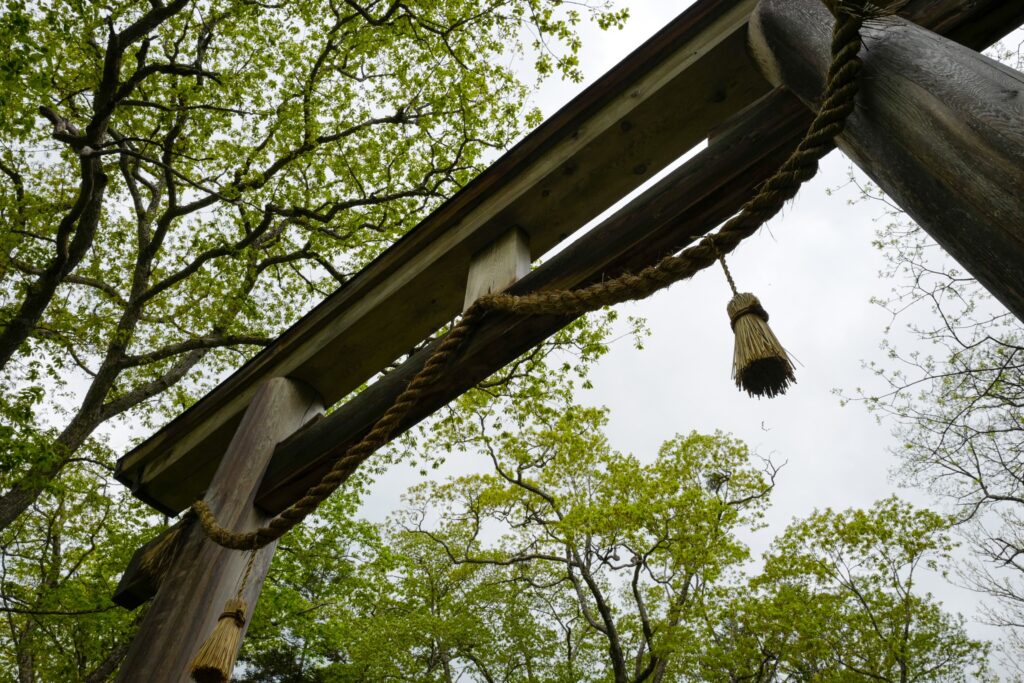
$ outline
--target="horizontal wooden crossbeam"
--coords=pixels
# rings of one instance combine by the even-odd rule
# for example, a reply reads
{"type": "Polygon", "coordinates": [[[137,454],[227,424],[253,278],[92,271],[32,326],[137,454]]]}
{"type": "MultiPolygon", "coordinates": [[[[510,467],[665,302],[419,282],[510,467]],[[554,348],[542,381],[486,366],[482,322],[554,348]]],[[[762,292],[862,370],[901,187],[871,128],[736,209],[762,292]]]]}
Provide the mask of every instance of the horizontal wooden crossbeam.
{"type": "MultiPolygon", "coordinates": [[[[746,22],[753,0],[701,0],[537,130],[492,167],[206,397],[119,461],[117,477],[156,509],[172,514],[182,510],[206,488],[227,444],[258,385],[270,377],[285,376],[308,383],[329,405],[343,398],[458,313],[462,306],[466,276],[472,257],[514,226],[524,231],[535,259],[709,134],[715,128],[768,93],[769,88],[746,54],[746,22]]],[[[768,174],[782,148],[774,142],[796,139],[803,114],[797,114],[770,138],[744,148],[750,158],[735,158],[726,169],[723,136],[686,168],[691,175],[685,182],[679,171],[671,176],[676,185],[661,184],[632,205],[636,224],[649,223],[664,233],[641,243],[611,246],[610,221],[591,237],[593,264],[572,248],[552,261],[569,270],[525,277],[515,289],[570,286],[654,260],[734,212],[752,185],[768,174]],[[701,194],[671,200],[665,192],[692,193],[690,182],[703,182],[701,194]],[[667,229],[662,210],[686,222],[667,229]]],[[[332,417],[322,420],[278,447],[257,502],[270,511],[287,503],[384,405],[390,390],[420,362],[418,355],[335,413],[348,415],[354,426],[341,429],[332,417]]],[[[1024,0],[912,0],[902,14],[974,48],[986,47],[1024,20],[1024,0]]],[[[514,328],[491,356],[481,350],[466,366],[466,377],[483,378],[567,320],[500,321],[490,315],[486,329],[514,328]]],[[[765,114],[761,108],[747,111],[748,136],[774,129],[754,116],[765,114]]],[[[457,383],[438,388],[430,404],[438,407],[461,391],[457,383]]]]}
{"type": "Polygon", "coordinates": [[[116,476],[144,500],[165,513],[178,513],[204,491],[245,409],[259,384],[269,377],[284,376],[309,383],[329,406],[349,394],[460,312],[470,259],[513,226],[527,234],[532,258],[539,257],[706,137],[708,131],[770,90],[747,55],[745,24],[755,0],[703,0],[687,11],[535,131],[464,189],[213,391],[119,461],[116,476]]]}
{"type": "MultiPolygon", "coordinates": [[[[709,147],[533,273],[528,274],[511,287],[514,293],[579,286],[626,271],[635,271],[670,252],[677,251],[734,212],[763,178],[771,174],[795,143],[809,117],[807,111],[787,92],[777,89],[711,132],[709,147]]],[[[293,501],[355,440],[386,410],[403,386],[420,368],[433,349],[428,348],[418,353],[334,413],[294,433],[275,448],[254,502],[266,512],[276,512],[293,501]]],[[[399,426],[406,429],[570,321],[569,317],[521,317],[492,313],[484,318],[449,367],[447,375],[424,396],[422,405],[399,426]]],[[[469,287],[487,289],[516,278],[522,271],[526,235],[508,229],[491,250],[477,253],[469,287]]],[[[148,599],[154,587],[153,578],[139,569],[140,550],[123,576],[114,600],[129,608],[148,599]]],[[[982,46],[1007,32],[1010,26],[1024,19],[1024,0],[1015,5],[1013,19],[981,31],[968,12],[959,15],[963,22],[947,24],[955,35],[962,29],[982,46]]],[[[935,11],[935,16],[947,20],[956,4],[912,5],[911,9],[935,11]]],[[[1004,12],[1000,20],[1005,21],[1006,4],[995,9],[1004,12]]]]}
{"type": "MultiPolygon", "coordinates": [[[[713,144],[534,271],[517,281],[508,291],[518,293],[582,285],[624,272],[638,270],[666,253],[680,249],[733,213],[759,183],[771,175],[794,147],[811,115],[804,106],[787,92],[779,91],[767,95],[715,134],[713,144]]],[[[419,370],[435,348],[435,341],[325,418],[314,421],[277,446],[254,502],[264,512],[275,513],[295,500],[324,473],[337,454],[363,435],[419,370]]],[[[404,431],[573,320],[562,316],[521,316],[493,313],[487,315],[441,381],[431,389],[401,427],[404,431]]],[[[152,591],[151,579],[138,570],[134,559],[114,597],[120,604],[131,607],[141,603],[152,591]]]]}
{"type": "MultiPolygon", "coordinates": [[[[542,290],[574,288],[639,270],[671,252],[680,250],[733,214],[761,182],[771,176],[794,148],[811,117],[807,109],[790,94],[780,91],[765,96],[728,129],[717,135],[710,146],[605,221],[510,287],[509,292],[519,294],[542,290]]],[[[439,339],[332,413],[278,445],[256,497],[256,506],[275,514],[302,495],[345,449],[365,434],[429,358],[439,339]]],[[[575,319],[569,316],[528,316],[494,312],[486,314],[456,359],[447,368],[444,378],[432,386],[400,428],[405,431],[575,319]]]]}

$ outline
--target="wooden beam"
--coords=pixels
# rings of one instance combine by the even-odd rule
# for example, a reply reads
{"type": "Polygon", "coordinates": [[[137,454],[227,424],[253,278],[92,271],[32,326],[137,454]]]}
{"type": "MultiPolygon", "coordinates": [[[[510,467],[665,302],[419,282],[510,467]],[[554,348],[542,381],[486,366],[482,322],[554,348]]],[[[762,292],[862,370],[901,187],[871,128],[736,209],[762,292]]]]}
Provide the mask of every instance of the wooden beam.
{"type": "MultiPolygon", "coordinates": [[[[768,86],[746,53],[746,21],[754,0],[700,0],[652,39],[584,92],[364,270],[199,402],[120,460],[116,476],[142,499],[169,515],[182,510],[205,488],[259,383],[275,375],[307,380],[331,404],[343,398],[459,312],[464,298],[463,288],[471,257],[512,225],[519,225],[529,235],[533,258],[547,250],[764,93],[768,86]]],[[[1016,26],[1024,12],[1024,0],[911,0],[903,10],[916,21],[963,38],[972,48],[984,47],[1016,26]]]]}
{"type": "MultiPolygon", "coordinates": [[[[864,68],[856,111],[849,118],[838,145],[899,205],[1018,318],[1024,317],[1024,75],[902,18],[887,18],[864,32],[864,68]]],[[[783,85],[813,106],[821,92],[828,63],[832,18],[819,0],[762,0],[750,22],[750,46],[769,81],[783,85]]]]}
{"type": "MultiPolygon", "coordinates": [[[[559,254],[511,286],[509,291],[521,293],[546,288],[572,287],[643,267],[663,254],[681,248],[732,213],[758,184],[774,171],[796,143],[811,115],[796,98],[781,90],[773,92],[736,118],[711,146],[559,254]]],[[[255,503],[268,513],[280,511],[320,477],[335,455],[367,431],[432,352],[432,344],[327,417],[312,421],[277,447],[255,503]]],[[[524,317],[490,314],[453,366],[444,383],[434,388],[424,407],[402,426],[404,430],[568,323],[572,319],[556,317],[524,317]]],[[[139,572],[134,561],[120,581],[130,605],[143,600],[151,579],[139,572]]]]}
{"type": "MultiPolygon", "coordinates": [[[[754,188],[777,168],[806,125],[806,116],[785,94],[778,92],[737,114],[728,124],[715,129],[711,146],[621,211],[512,287],[513,292],[580,286],[652,263],[667,253],[678,250],[735,212],[754,188]]],[[[257,504],[269,512],[278,512],[303,494],[347,447],[365,433],[422,365],[430,347],[321,422],[280,444],[257,497],[257,504]]],[[[438,385],[425,405],[407,420],[406,429],[568,323],[569,319],[550,317],[527,319],[491,314],[459,360],[449,369],[450,380],[438,385]]],[[[948,30],[962,30],[973,18],[964,3],[914,4],[908,8],[916,18],[939,21],[948,30]]],[[[993,41],[1013,27],[1005,26],[972,33],[993,41]]],[[[983,12],[986,8],[974,4],[970,9],[983,12]]],[[[1024,2],[1016,2],[1016,9],[1024,12],[1024,2]]]]}
{"type": "Polygon", "coordinates": [[[531,260],[527,234],[515,227],[500,237],[493,243],[474,256],[470,264],[463,307],[464,311],[481,296],[502,291],[528,273],[531,266],[531,260]]]}
{"type": "MultiPolygon", "coordinates": [[[[155,599],[145,616],[116,679],[123,682],[180,683],[190,680],[187,668],[201,644],[212,631],[227,599],[235,594],[249,554],[219,547],[207,539],[197,523],[188,530],[189,535],[173,564],[162,577],[155,599]]],[[[220,520],[232,529],[250,530],[264,523],[267,519],[252,506],[255,490],[277,442],[294,431],[323,408],[320,397],[307,386],[292,380],[277,378],[266,381],[256,394],[218,468],[205,498],[220,520]]],[[[252,615],[276,544],[271,544],[258,552],[244,595],[252,615]]]]}
{"type": "MultiPolygon", "coordinates": [[[[583,237],[508,288],[513,293],[576,287],[639,269],[688,244],[734,213],[760,183],[773,173],[794,148],[811,115],[793,96],[779,90],[765,97],[710,146],[583,237]]],[[[436,346],[435,342],[323,419],[291,437],[277,448],[255,502],[268,513],[277,513],[304,493],[345,449],[369,430],[420,368],[436,346]]],[[[522,316],[489,312],[447,371],[443,380],[435,384],[401,427],[404,431],[568,324],[574,318],[557,316],[522,316]]]]}
{"type": "MultiPolygon", "coordinates": [[[[717,126],[713,145],[537,271],[531,273],[511,289],[520,293],[543,287],[552,288],[576,286],[627,270],[636,270],[664,254],[682,248],[698,234],[734,212],[750,191],[777,167],[810,118],[806,110],[795,98],[780,89],[717,126]]],[[[261,486],[258,503],[267,511],[279,511],[322,474],[332,457],[364,432],[421,365],[429,349],[416,356],[336,412],[327,425],[314,421],[279,446],[261,486]]],[[[515,319],[491,315],[453,371],[474,370],[459,386],[441,386],[433,400],[439,404],[498,369],[501,365],[558,330],[568,319],[539,318],[515,319]]],[[[987,20],[1006,8],[1024,14],[1024,1],[1001,4],[1002,0],[968,3],[944,2],[913,2],[907,8],[918,20],[940,22],[943,30],[969,34],[983,48],[1016,26],[987,20]]],[[[129,567],[120,585],[135,586],[131,599],[135,605],[147,598],[147,579],[129,567]]],[[[406,428],[424,416],[413,415],[406,428]]]]}
{"type": "Polygon", "coordinates": [[[471,257],[499,237],[513,224],[528,234],[532,257],[539,257],[704,138],[709,128],[770,90],[745,51],[745,23],[755,0],[703,0],[687,11],[553,117],[447,203],[202,400],[119,461],[116,476],[144,500],[165,513],[181,511],[206,486],[241,415],[261,381],[270,376],[288,376],[307,382],[333,405],[460,312],[471,257]]]}
{"type": "Polygon", "coordinates": [[[898,12],[904,19],[918,24],[974,50],[983,50],[992,45],[1024,23],[1024,3],[1014,0],[962,0],[951,2],[944,0],[911,0],[898,12]]]}

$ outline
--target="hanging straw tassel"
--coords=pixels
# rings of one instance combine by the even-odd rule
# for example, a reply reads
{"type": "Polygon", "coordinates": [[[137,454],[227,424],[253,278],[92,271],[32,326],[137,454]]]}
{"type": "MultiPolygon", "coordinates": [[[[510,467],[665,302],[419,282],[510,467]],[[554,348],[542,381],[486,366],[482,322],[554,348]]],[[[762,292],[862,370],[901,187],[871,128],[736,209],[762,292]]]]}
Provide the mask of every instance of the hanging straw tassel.
{"type": "Polygon", "coordinates": [[[752,396],[771,398],[785,393],[789,385],[796,382],[793,366],[787,353],[768,325],[768,316],[757,297],[750,293],[736,293],[726,308],[735,337],[734,361],[732,374],[738,388],[745,390],[752,396]]]}
{"type": "Polygon", "coordinates": [[[227,683],[230,679],[240,645],[242,629],[245,624],[246,603],[240,596],[228,600],[213,632],[202,646],[192,662],[191,669],[192,676],[197,683],[227,683]]]}
{"type": "Polygon", "coordinates": [[[190,666],[192,678],[198,683],[228,683],[240,648],[241,634],[246,622],[247,603],[242,597],[253,568],[258,549],[254,548],[249,555],[244,573],[240,581],[236,596],[228,600],[213,632],[200,648],[190,666]]]}
{"type": "MultiPolygon", "coordinates": [[[[735,338],[735,343],[732,376],[738,388],[745,390],[752,396],[772,398],[785,393],[789,385],[796,382],[793,367],[788,354],[768,325],[768,314],[754,294],[738,292],[735,282],[722,254],[718,253],[718,258],[734,296],[726,307],[735,338]]],[[[706,239],[713,249],[718,252],[713,237],[706,239]]]]}

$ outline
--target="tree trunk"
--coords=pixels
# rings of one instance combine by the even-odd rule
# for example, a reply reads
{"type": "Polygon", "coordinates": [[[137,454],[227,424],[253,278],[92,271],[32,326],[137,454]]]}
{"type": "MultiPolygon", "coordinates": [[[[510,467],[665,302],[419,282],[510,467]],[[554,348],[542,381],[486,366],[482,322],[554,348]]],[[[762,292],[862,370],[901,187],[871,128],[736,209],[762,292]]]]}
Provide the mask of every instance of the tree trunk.
{"type": "MultiPolygon", "coordinates": [[[[839,146],[896,202],[1018,318],[1024,317],[1024,75],[901,18],[890,17],[870,22],[864,28],[864,63],[856,109],[839,139],[839,146]]],[[[833,18],[819,0],[761,0],[750,21],[750,49],[770,82],[788,87],[810,106],[816,106],[829,60],[829,44],[833,18]]]]}

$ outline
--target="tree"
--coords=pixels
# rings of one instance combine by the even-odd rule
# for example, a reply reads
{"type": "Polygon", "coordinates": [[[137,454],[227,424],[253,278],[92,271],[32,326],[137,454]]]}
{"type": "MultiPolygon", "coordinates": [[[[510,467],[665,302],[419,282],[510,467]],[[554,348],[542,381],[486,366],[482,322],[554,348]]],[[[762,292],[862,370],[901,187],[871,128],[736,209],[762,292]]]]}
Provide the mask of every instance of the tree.
{"type": "Polygon", "coordinates": [[[703,670],[704,680],[734,682],[875,680],[888,682],[989,680],[987,645],[966,637],[962,618],[946,614],[931,596],[916,591],[922,570],[935,570],[951,550],[947,519],[928,510],[915,509],[894,497],[876,503],[870,510],[821,511],[791,525],[766,554],[764,570],[739,590],[732,589],[709,624],[711,646],[703,670]]]}
{"type": "MultiPolygon", "coordinates": [[[[860,391],[859,398],[881,417],[891,421],[900,445],[895,454],[902,460],[899,473],[905,481],[937,494],[950,505],[974,559],[962,566],[961,578],[971,587],[988,594],[995,603],[985,611],[988,620],[1006,629],[1009,648],[1008,662],[1012,667],[1024,654],[1024,533],[1024,360],[1024,326],[955,263],[921,229],[871,185],[861,185],[862,196],[887,203],[887,212],[875,243],[888,261],[883,275],[896,282],[888,296],[875,300],[892,313],[894,323],[905,322],[910,341],[887,338],[882,344],[888,360],[870,365],[883,384],[860,391]]],[[[1024,65],[1020,52],[995,47],[994,56],[1021,69],[1024,65]]]]}
{"type": "MultiPolygon", "coordinates": [[[[481,5],[463,0],[358,4],[355,0],[290,0],[271,4],[240,0],[92,3],[56,1],[33,6],[17,0],[2,10],[6,36],[16,46],[4,61],[0,207],[4,217],[0,338],[5,440],[57,426],[39,449],[5,448],[19,457],[7,467],[0,499],[0,529],[7,527],[59,473],[99,426],[117,418],[164,417],[181,409],[216,376],[262,346],[313,302],[356,271],[478,171],[490,150],[503,148],[521,132],[525,88],[500,55],[533,51],[536,71],[576,77],[574,25],[582,18],[557,0],[510,0],[481,5]]],[[[625,14],[599,5],[577,5],[606,27],[623,21],[625,14]]]]}
{"type": "Polygon", "coordinates": [[[593,362],[607,351],[608,325],[580,329],[581,322],[567,330],[574,340],[544,355],[530,355],[467,394],[375,463],[377,467],[403,460],[419,468],[456,454],[484,460],[484,472],[416,485],[406,496],[407,506],[378,531],[351,538],[353,503],[321,508],[319,522],[288,538],[254,622],[253,633],[243,657],[255,680],[564,681],[697,681],[962,680],[970,670],[984,678],[987,645],[967,638],[961,618],[946,614],[931,596],[918,591],[919,574],[948,558],[948,519],[889,498],[867,511],[823,512],[793,524],[774,544],[760,573],[750,574],[749,553],[738,534],[759,526],[778,472],[769,462],[757,462],[742,443],[721,434],[677,436],[646,462],[614,451],[603,436],[606,410],[578,405],[575,396],[593,362]]]}
{"type": "Polygon", "coordinates": [[[537,119],[525,106],[529,88],[511,67],[515,54],[530,59],[536,73],[577,78],[575,25],[586,15],[607,29],[626,18],[603,1],[568,5],[558,0],[502,0],[485,4],[456,0],[411,3],[345,0],[211,0],[117,0],[105,3],[13,0],[0,7],[0,98],[0,532],[0,547],[12,559],[2,588],[9,630],[2,637],[5,661],[21,680],[77,680],[98,669],[112,651],[110,633],[129,633],[131,617],[110,610],[109,591],[129,552],[157,522],[111,481],[115,438],[119,444],[177,413],[422,218],[537,119]],[[103,635],[97,618],[60,616],[88,608],[120,621],[103,635]],[[42,543],[63,526],[58,552],[37,556],[42,543]]]}
{"type": "MultiPolygon", "coordinates": [[[[531,672],[548,680],[577,681],[576,672],[555,676],[544,666],[553,656],[552,645],[558,646],[558,638],[549,638],[538,617],[546,608],[526,587],[509,580],[502,571],[487,567],[453,565],[439,546],[420,534],[404,532],[392,527],[379,534],[376,525],[362,524],[323,525],[315,530],[307,526],[288,540],[287,552],[275,566],[246,641],[239,680],[289,682],[368,680],[381,681],[452,681],[465,674],[487,681],[526,680],[531,672]],[[359,525],[371,534],[354,537],[347,533],[359,525]]],[[[322,516],[333,521],[348,516],[332,500],[322,516]]]]}
{"type": "MultiPolygon", "coordinates": [[[[678,437],[665,444],[652,464],[614,451],[603,436],[606,410],[580,406],[574,401],[575,369],[567,363],[518,386],[514,393],[478,389],[459,400],[453,413],[441,417],[416,447],[417,458],[430,459],[433,453],[463,452],[489,461],[492,471],[442,482],[425,482],[407,493],[409,508],[393,519],[399,537],[418,536],[443,552],[454,571],[478,571],[489,580],[516,585],[518,605],[540,605],[509,610],[534,616],[517,622],[528,645],[504,649],[521,655],[505,680],[670,680],[684,670],[694,613],[711,583],[747,557],[747,549],[735,536],[736,530],[759,522],[776,472],[768,462],[763,470],[751,465],[745,445],[723,435],[678,437]]],[[[464,666],[486,681],[482,666],[454,647],[464,666]]],[[[471,612],[490,612],[498,623],[503,615],[481,607],[471,612]]],[[[509,624],[494,631],[507,634],[509,624]]]]}
{"type": "Polygon", "coordinates": [[[361,497],[358,482],[356,486],[344,488],[324,505],[313,523],[300,526],[279,545],[246,639],[243,661],[245,674],[238,680],[290,682],[323,680],[344,651],[343,643],[358,634],[359,615],[378,616],[387,610],[380,587],[387,584],[387,576],[379,571],[386,566],[389,554],[375,526],[357,518],[355,512],[361,497]],[[333,614],[350,615],[345,622],[330,621],[333,614]]]}
{"type": "MultiPolygon", "coordinates": [[[[607,352],[616,314],[609,312],[578,320],[459,399],[416,434],[370,460],[342,490],[317,511],[312,521],[282,539],[241,657],[249,680],[448,680],[460,666],[473,670],[485,680],[520,680],[525,671],[566,682],[580,680],[578,668],[572,661],[545,668],[563,643],[540,615],[563,613],[551,604],[552,596],[533,594],[528,584],[510,580],[501,568],[453,564],[443,549],[423,534],[394,522],[381,528],[354,519],[363,489],[383,468],[408,465],[426,472],[445,456],[421,445],[432,436],[445,442],[486,415],[494,417],[517,405],[522,416],[553,401],[568,401],[579,386],[587,384],[589,368],[607,352]]],[[[570,639],[574,661],[593,662],[594,658],[577,654],[595,646],[586,629],[580,627],[570,639]]],[[[638,344],[644,331],[640,322],[633,320],[629,333],[638,344]]]]}
{"type": "Polygon", "coordinates": [[[443,485],[426,483],[410,494],[411,512],[404,518],[404,527],[433,539],[456,565],[511,567],[510,576],[534,586],[556,586],[575,597],[571,612],[561,620],[562,638],[570,639],[572,624],[600,642],[603,658],[582,668],[594,673],[579,680],[652,681],[671,680],[685,670],[694,612],[702,602],[708,586],[746,557],[746,549],[735,537],[735,530],[757,520],[771,489],[773,469],[767,475],[747,465],[745,446],[723,436],[690,435],[667,442],[650,466],[610,450],[600,433],[604,415],[596,409],[573,408],[543,426],[517,436],[500,437],[490,444],[496,474],[460,478],[443,485]],[[438,504],[443,524],[434,530],[428,526],[428,510],[438,504]],[[487,542],[488,528],[501,535],[497,541],[487,542]],[[530,566],[520,574],[517,566],[530,566]]]}
{"type": "Polygon", "coordinates": [[[78,469],[66,476],[62,486],[22,514],[0,541],[0,608],[3,617],[0,629],[0,681],[79,681],[95,683],[109,679],[125,654],[139,616],[128,613],[110,602],[120,572],[150,530],[142,504],[125,492],[96,486],[96,474],[78,469]]]}
{"type": "Polygon", "coordinates": [[[455,436],[468,452],[491,460],[493,471],[418,484],[407,496],[408,506],[377,532],[352,534],[351,505],[337,517],[339,500],[319,512],[323,520],[290,537],[257,613],[244,658],[253,681],[381,680],[518,682],[523,681],[719,681],[738,682],[883,680],[896,682],[989,680],[986,645],[966,637],[963,622],[918,588],[921,573],[946,559],[951,547],[946,517],[888,498],[869,510],[823,511],[795,523],[773,543],[760,573],[749,575],[748,552],[736,534],[758,525],[777,471],[767,462],[756,468],[743,444],[722,435],[675,437],[648,464],[610,449],[602,434],[604,412],[529,393],[527,381],[507,402],[470,394],[463,402],[476,404],[477,430],[451,427],[444,419],[434,425],[435,445],[455,436]]]}

